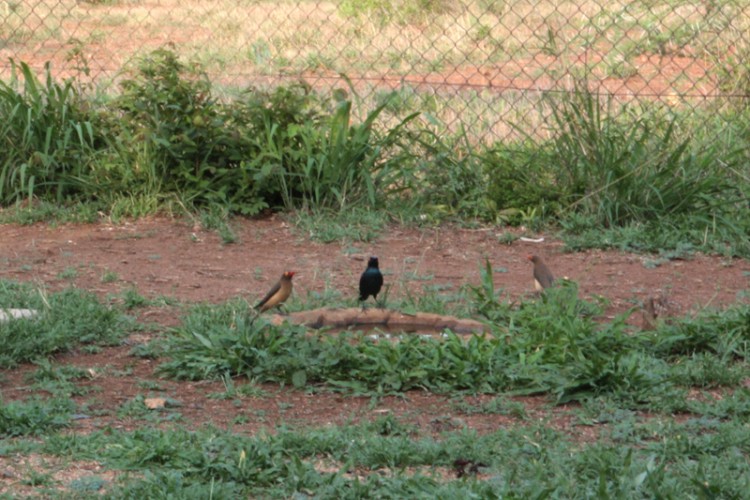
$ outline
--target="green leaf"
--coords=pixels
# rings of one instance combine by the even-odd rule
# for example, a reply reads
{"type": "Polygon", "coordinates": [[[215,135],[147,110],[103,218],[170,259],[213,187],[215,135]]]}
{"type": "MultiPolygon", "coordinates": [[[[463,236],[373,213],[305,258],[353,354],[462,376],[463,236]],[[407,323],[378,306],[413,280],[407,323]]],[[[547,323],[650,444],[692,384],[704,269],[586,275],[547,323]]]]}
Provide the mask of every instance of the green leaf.
{"type": "Polygon", "coordinates": [[[307,384],[307,372],[303,369],[297,371],[293,373],[292,378],[292,383],[295,388],[304,388],[307,384]]]}
{"type": "Polygon", "coordinates": [[[193,331],[192,333],[194,337],[198,339],[200,343],[209,349],[213,349],[213,345],[211,341],[208,338],[197,332],[193,331]]]}

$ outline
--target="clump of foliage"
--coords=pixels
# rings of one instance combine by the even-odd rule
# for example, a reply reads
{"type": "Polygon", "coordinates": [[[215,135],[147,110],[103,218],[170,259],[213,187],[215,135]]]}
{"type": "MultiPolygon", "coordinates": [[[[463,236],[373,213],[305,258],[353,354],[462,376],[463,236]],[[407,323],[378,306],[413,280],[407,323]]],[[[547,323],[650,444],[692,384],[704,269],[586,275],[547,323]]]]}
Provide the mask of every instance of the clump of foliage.
{"type": "Polygon", "coordinates": [[[79,194],[78,178],[86,176],[91,158],[99,148],[103,147],[105,141],[85,98],[72,80],[59,83],[53,79],[49,66],[45,67],[45,80],[40,80],[26,63],[11,62],[11,77],[9,82],[0,81],[0,141],[3,150],[0,156],[0,204],[6,204],[26,198],[42,197],[59,203],[79,194]]]}
{"type": "Polygon", "coordinates": [[[359,204],[373,206],[380,198],[381,192],[391,185],[393,159],[387,156],[398,143],[403,127],[411,118],[381,135],[373,127],[385,104],[374,109],[362,123],[352,123],[352,102],[342,98],[333,100],[314,94],[306,84],[298,84],[267,91],[250,89],[234,102],[224,103],[212,97],[209,82],[199,68],[185,66],[170,51],[156,51],[142,61],[135,76],[123,83],[123,95],[117,100],[129,139],[146,143],[160,184],[164,190],[179,193],[181,199],[195,205],[218,203],[235,213],[253,214],[269,206],[324,208],[340,209],[359,204]]]}
{"type": "Polygon", "coordinates": [[[633,111],[635,116],[617,117],[602,106],[594,93],[579,89],[553,109],[553,125],[556,131],[550,145],[550,160],[555,162],[559,189],[573,211],[593,216],[605,228],[636,222],[644,223],[659,218],[673,219],[681,216],[705,214],[709,217],[731,210],[739,198],[733,172],[726,162],[733,160],[725,155],[722,163],[720,153],[709,145],[699,150],[691,150],[690,138],[678,138],[676,119],[663,118],[644,109],[633,111]]]}
{"type": "Polygon", "coordinates": [[[515,224],[523,221],[525,215],[527,219],[534,217],[547,218],[557,217],[564,206],[561,189],[557,186],[557,173],[550,167],[553,163],[547,150],[531,140],[516,144],[496,144],[485,152],[483,165],[488,179],[486,196],[496,208],[506,222],[515,224]]]}
{"type": "Polygon", "coordinates": [[[181,63],[175,54],[166,50],[157,50],[140,60],[136,71],[132,77],[122,82],[122,94],[114,101],[122,116],[122,128],[119,140],[132,144],[143,143],[147,160],[154,170],[153,175],[161,190],[178,194],[182,200],[193,205],[219,203],[238,213],[255,213],[265,206],[251,175],[241,169],[241,162],[256,153],[250,138],[253,131],[247,124],[246,107],[225,105],[212,96],[210,82],[199,67],[181,63]]]}
{"type": "Polygon", "coordinates": [[[406,125],[417,115],[410,115],[397,125],[382,132],[376,129],[375,122],[388,104],[383,103],[371,111],[362,123],[353,123],[351,101],[341,98],[330,101],[320,100],[315,102],[316,107],[301,115],[299,110],[309,109],[309,88],[301,85],[275,91],[270,100],[270,106],[255,99],[254,104],[261,112],[255,114],[254,133],[257,154],[243,162],[243,167],[255,173],[255,179],[265,182],[267,199],[281,201],[286,208],[331,209],[338,211],[353,207],[374,207],[383,203],[388,194],[400,189],[400,160],[406,153],[403,139],[406,125]],[[288,103],[299,103],[295,112],[283,112],[288,103]],[[330,113],[320,110],[324,106],[332,106],[330,113]]]}
{"type": "Polygon", "coordinates": [[[37,435],[67,426],[75,409],[75,405],[71,399],[50,399],[42,400],[38,398],[29,398],[28,400],[7,402],[0,399],[0,436],[7,437],[37,435]]]}
{"type": "MultiPolygon", "coordinates": [[[[435,121],[419,127],[415,112],[400,119],[391,116],[398,96],[384,97],[359,120],[352,100],[340,89],[323,96],[302,83],[266,90],[250,88],[233,100],[218,99],[200,65],[181,62],[173,52],[159,49],[136,61],[121,85],[121,94],[107,103],[83,95],[75,82],[56,83],[49,74],[41,83],[25,64],[15,65],[12,82],[0,84],[0,109],[7,118],[0,126],[0,136],[8,146],[0,157],[0,203],[6,204],[28,199],[41,207],[68,202],[87,202],[94,207],[80,212],[86,220],[103,208],[113,216],[147,214],[176,204],[192,210],[218,206],[223,213],[253,215],[267,208],[281,208],[334,217],[355,211],[383,210],[399,219],[433,222],[449,219],[491,221],[534,226],[546,221],[559,225],[570,248],[611,246],[646,251],[684,247],[735,255],[750,255],[750,210],[744,165],[748,156],[747,114],[739,111],[723,135],[690,133],[698,127],[684,117],[649,107],[623,105],[620,111],[581,84],[571,94],[547,98],[550,137],[489,145],[474,144],[464,131],[450,134],[435,121]]],[[[708,128],[720,128],[724,119],[708,122],[708,128]]]]}
{"type": "Polygon", "coordinates": [[[411,132],[409,138],[412,143],[410,160],[402,167],[402,176],[409,180],[408,198],[402,201],[412,209],[435,220],[454,218],[491,220],[495,213],[495,204],[487,197],[487,187],[488,177],[483,167],[485,160],[464,131],[453,136],[448,136],[426,129],[411,132]]]}
{"type": "Polygon", "coordinates": [[[215,378],[226,375],[243,375],[253,380],[305,387],[320,384],[356,393],[385,394],[424,389],[440,393],[459,391],[483,392],[552,393],[559,402],[605,396],[633,408],[648,407],[668,410],[686,408],[686,389],[696,380],[681,367],[695,356],[704,356],[702,383],[739,383],[738,377],[711,367],[706,358],[726,363],[747,361],[750,329],[748,308],[740,307],[734,312],[682,320],[650,332],[636,331],[626,323],[627,313],[608,323],[595,319],[603,313],[601,304],[579,299],[576,284],[567,282],[548,290],[539,300],[524,302],[517,307],[497,299],[489,265],[483,271],[481,285],[473,289],[473,304],[479,314],[485,317],[490,334],[461,337],[448,332],[442,339],[406,334],[396,342],[377,341],[362,333],[350,333],[310,335],[301,326],[273,326],[260,319],[252,321],[241,303],[196,307],[190,312],[169,342],[170,359],[160,369],[172,377],[191,379],[215,378]]]}
{"type": "Polygon", "coordinates": [[[56,353],[67,351],[81,344],[114,344],[127,333],[128,320],[117,311],[99,302],[93,294],[73,288],[51,293],[28,284],[22,284],[6,281],[0,281],[0,309],[20,308],[36,311],[32,318],[11,320],[0,322],[0,338],[3,348],[0,358],[0,367],[7,368],[56,353]]]}
{"type": "Polygon", "coordinates": [[[549,102],[552,111],[550,121],[551,138],[543,141],[530,138],[516,145],[498,144],[488,151],[486,164],[489,172],[488,195],[501,213],[534,214],[559,221],[572,248],[613,245],[634,250],[653,251],[687,245],[711,251],[739,255],[750,253],[750,241],[747,236],[750,211],[747,201],[747,183],[742,174],[747,149],[742,140],[735,144],[719,141],[715,137],[697,138],[681,130],[683,121],[658,110],[625,106],[620,114],[613,112],[611,99],[603,104],[597,94],[579,86],[573,93],[549,102]]]}
{"type": "Polygon", "coordinates": [[[164,200],[175,199],[188,208],[219,204],[228,212],[252,215],[267,207],[326,209],[338,211],[354,206],[371,207],[382,205],[389,194],[404,189],[398,172],[399,158],[410,155],[404,134],[415,113],[386,131],[375,124],[390,101],[386,99],[358,123],[353,116],[353,105],[344,92],[334,92],[331,97],[322,96],[303,83],[266,90],[251,88],[229,103],[214,97],[207,77],[200,66],[181,62],[173,52],[159,49],[138,60],[121,86],[122,92],[102,109],[102,103],[86,99],[72,80],[58,85],[48,72],[45,86],[39,82],[26,64],[19,65],[23,86],[16,77],[0,87],[0,107],[8,118],[0,127],[0,137],[13,146],[0,160],[0,202],[9,203],[25,197],[61,201],[75,199],[102,203],[118,214],[140,215],[158,210],[164,200]]]}

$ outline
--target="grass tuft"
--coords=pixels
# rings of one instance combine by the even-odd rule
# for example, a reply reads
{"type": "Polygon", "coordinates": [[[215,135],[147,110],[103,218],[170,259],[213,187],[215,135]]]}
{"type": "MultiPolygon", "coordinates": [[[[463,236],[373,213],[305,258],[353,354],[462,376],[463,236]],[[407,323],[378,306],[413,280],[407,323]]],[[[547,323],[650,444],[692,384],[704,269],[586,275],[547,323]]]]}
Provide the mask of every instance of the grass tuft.
{"type": "Polygon", "coordinates": [[[111,345],[116,343],[126,334],[130,321],[115,310],[99,302],[93,294],[73,288],[68,288],[58,292],[49,292],[29,284],[22,284],[6,281],[0,281],[0,308],[18,308],[35,310],[38,314],[33,318],[12,320],[0,323],[0,336],[4,347],[0,357],[0,367],[7,368],[69,350],[82,344],[98,344],[111,345]]]}
{"type": "Polygon", "coordinates": [[[192,309],[167,343],[168,360],[159,369],[169,376],[190,380],[240,375],[258,382],[272,382],[300,387],[322,386],[359,394],[388,394],[420,389],[441,393],[461,391],[480,393],[553,394],[558,403],[606,396],[629,408],[686,408],[686,389],[698,385],[705,387],[738,387],[742,381],[750,337],[748,306],[737,306],[721,313],[706,313],[659,326],[656,332],[638,332],[626,323],[627,313],[609,322],[599,320],[604,304],[579,299],[576,283],[563,282],[535,300],[524,301],[516,306],[496,300],[490,269],[483,270],[483,285],[472,291],[472,307],[486,318],[491,334],[461,337],[448,332],[441,338],[404,334],[395,342],[374,339],[362,333],[310,334],[303,328],[287,324],[272,327],[262,317],[253,323],[242,300],[215,306],[203,305],[192,309]]]}

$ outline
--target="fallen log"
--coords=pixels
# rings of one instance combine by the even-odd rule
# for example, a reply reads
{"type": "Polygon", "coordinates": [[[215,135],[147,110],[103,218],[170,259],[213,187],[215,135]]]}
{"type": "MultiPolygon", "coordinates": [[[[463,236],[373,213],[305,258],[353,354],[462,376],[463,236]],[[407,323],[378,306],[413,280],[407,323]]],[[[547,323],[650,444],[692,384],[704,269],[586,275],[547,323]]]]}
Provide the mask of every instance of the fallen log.
{"type": "Polygon", "coordinates": [[[458,334],[464,334],[483,333],[487,328],[480,321],[430,313],[421,313],[409,314],[398,311],[383,309],[364,309],[358,308],[336,309],[322,308],[312,310],[300,311],[284,315],[277,314],[271,317],[271,323],[279,325],[286,321],[315,329],[326,327],[338,329],[345,329],[353,327],[359,327],[368,329],[377,327],[392,332],[440,332],[446,329],[458,334]]]}

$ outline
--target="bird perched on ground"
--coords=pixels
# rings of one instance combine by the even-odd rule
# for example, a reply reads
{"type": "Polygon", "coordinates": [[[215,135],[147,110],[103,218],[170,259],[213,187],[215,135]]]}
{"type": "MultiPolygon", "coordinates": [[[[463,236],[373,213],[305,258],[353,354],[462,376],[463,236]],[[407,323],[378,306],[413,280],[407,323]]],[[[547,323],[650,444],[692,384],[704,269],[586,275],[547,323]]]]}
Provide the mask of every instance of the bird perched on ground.
{"type": "Polygon", "coordinates": [[[526,258],[534,264],[533,273],[535,287],[537,291],[541,291],[546,288],[550,287],[553,283],[555,279],[553,275],[541,257],[534,255],[530,255],[526,258]]]}
{"type": "Polygon", "coordinates": [[[674,313],[675,305],[672,303],[663,292],[656,296],[649,296],[644,302],[642,308],[642,330],[646,331],[656,329],[659,323],[663,322],[670,323],[669,317],[674,313]]]}
{"type": "Polygon", "coordinates": [[[288,271],[283,273],[280,279],[269,291],[266,295],[255,307],[259,314],[274,307],[280,307],[282,303],[288,299],[292,292],[293,287],[292,282],[292,278],[296,272],[288,271]]]}
{"type": "Polygon", "coordinates": [[[366,270],[362,273],[359,284],[359,290],[360,292],[359,299],[362,303],[364,309],[364,303],[369,296],[373,296],[373,297],[377,303],[377,296],[381,289],[383,284],[383,277],[379,269],[379,262],[377,257],[373,256],[369,258],[366,270]]]}
{"type": "Polygon", "coordinates": [[[642,330],[646,331],[655,329],[657,316],[655,301],[653,297],[648,297],[644,302],[642,308],[642,330]]]}

